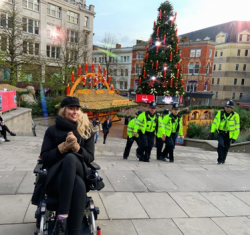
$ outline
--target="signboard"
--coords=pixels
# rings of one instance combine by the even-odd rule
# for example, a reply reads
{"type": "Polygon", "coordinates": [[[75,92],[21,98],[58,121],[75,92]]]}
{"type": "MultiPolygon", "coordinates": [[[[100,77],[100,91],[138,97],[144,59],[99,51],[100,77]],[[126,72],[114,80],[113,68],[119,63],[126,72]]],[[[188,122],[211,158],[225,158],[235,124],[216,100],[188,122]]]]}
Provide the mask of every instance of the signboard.
{"type": "Polygon", "coordinates": [[[17,107],[17,104],[16,91],[0,91],[0,109],[2,112],[10,110],[17,107]]]}
{"type": "Polygon", "coordinates": [[[240,107],[246,107],[250,108],[250,104],[242,103],[238,105],[242,106],[240,107]]]}
{"type": "Polygon", "coordinates": [[[156,99],[156,103],[159,104],[168,104],[179,103],[179,96],[157,96],[156,99]]]}
{"type": "Polygon", "coordinates": [[[136,94],[136,102],[141,103],[149,103],[153,101],[155,101],[155,97],[154,95],[140,94],[136,94]]]}

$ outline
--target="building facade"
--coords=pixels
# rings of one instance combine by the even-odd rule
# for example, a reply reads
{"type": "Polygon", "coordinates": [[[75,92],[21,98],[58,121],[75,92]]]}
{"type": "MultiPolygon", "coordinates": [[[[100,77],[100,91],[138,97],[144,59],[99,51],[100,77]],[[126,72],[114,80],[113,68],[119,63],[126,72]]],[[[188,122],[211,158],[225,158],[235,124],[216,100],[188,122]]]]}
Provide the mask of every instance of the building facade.
{"type": "MultiPolygon", "coordinates": [[[[44,62],[38,67],[41,71],[41,79],[43,82],[55,74],[61,69],[60,63],[67,58],[68,60],[73,58],[76,64],[82,64],[85,60],[90,63],[92,59],[93,26],[95,13],[93,5],[86,6],[86,0],[63,0],[45,0],[41,1],[37,0],[16,0],[17,7],[20,7],[19,11],[22,28],[22,33],[24,37],[31,36],[32,40],[23,41],[22,53],[34,56],[44,62]],[[70,49],[63,45],[63,36],[68,43],[67,45],[75,43],[80,51],[75,50],[77,49],[70,49]],[[81,52],[85,51],[85,58],[78,57],[81,52]],[[79,48],[80,39],[82,44],[79,48]]],[[[3,21],[9,17],[1,5],[1,24],[5,24],[3,21]]],[[[8,73],[1,68],[1,73],[0,80],[8,80],[8,73]]],[[[30,74],[30,81],[33,80],[33,74],[30,74]]],[[[12,4],[11,0],[4,4],[12,4]]]]}
{"type": "Polygon", "coordinates": [[[232,99],[235,101],[239,101],[243,95],[250,91],[250,21],[234,21],[195,31],[179,36],[183,39],[185,38],[189,41],[193,42],[199,40],[203,40],[206,38],[214,42],[214,59],[212,69],[211,90],[214,94],[211,103],[213,105],[224,105],[227,99],[232,99]]]}
{"type": "Polygon", "coordinates": [[[129,89],[131,85],[131,71],[132,51],[132,47],[126,47],[122,48],[120,44],[116,44],[114,48],[104,48],[94,45],[92,54],[94,65],[95,63],[95,71],[98,71],[98,64],[100,64],[102,73],[104,72],[104,69],[107,69],[107,78],[110,74],[111,78],[111,84],[109,85],[113,85],[114,89],[119,90],[120,90],[121,94],[127,97],[129,89]]]}
{"type": "Polygon", "coordinates": [[[212,72],[214,52],[215,49],[214,42],[208,39],[205,40],[189,41],[188,38],[184,38],[180,41],[179,46],[181,51],[181,55],[182,61],[181,60],[183,78],[184,84],[184,88],[186,91],[186,95],[185,93],[183,103],[185,106],[194,105],[210,105],[213,94],[210,90],[212,77],[212,72]]]}

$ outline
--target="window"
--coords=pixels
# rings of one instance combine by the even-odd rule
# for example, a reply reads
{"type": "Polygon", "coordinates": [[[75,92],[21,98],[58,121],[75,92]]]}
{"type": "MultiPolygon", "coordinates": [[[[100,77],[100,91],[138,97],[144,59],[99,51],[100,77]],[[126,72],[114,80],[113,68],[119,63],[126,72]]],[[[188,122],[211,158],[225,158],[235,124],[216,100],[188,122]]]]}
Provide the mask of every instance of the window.
{"type": "Polygon", "coordinates": [[[101,57],[99,57],[99,63],[101,63],[101,57]]]}
{"type": "Polygon", "coordinates": [[[84,45],[88,45],[88,34],[84,34],[83,37],[84,37],[83,41],[84,45]]]}
{"type": "Polygon", "coordinates": [[[242,79],[241,81],[241,85],[245,85],[244,84],[245,79],[242,79]]]}
{"type": "Polygon", "coordinates": [[[135,68],[135,73],[139,75],[141,74],[141,66],[140,65],[136,65],[135,68]]]}
{"type": "Polygon", "coordinates": [[[130,58],[131,57],[127,56],[127,62],[130,62],[130,58]]]}
{"type": "Polygon", "coordinates": [[[195,49],[197,50],[193,49],[191,50],[190,51],[190,57],[200,57],[201,55],[201,49],[195,49]]]}
{"type": "Polygon", "coordinates": [[[68,42],[77,43],[78,43],[78,32],[76,32],[72,30],[67,30],[67,34],[68,42]]]}
{"type": "Polygon", "coordinates": [[[145,54],[137,52],[136,54],[136,58],[139,59],[143,59],[143,55],[145,54]]]}
{"type": "Polygon", "coordinates": [[[210,64],[207,64],[206,70],[206,74],[210,74],[209,73],[210,64]]]}
{"type": "Polygon", "coordinates": [[[124,89],[123,86],[123,82],[121,81],[119,82],[120,88],[120,89],[124,89]]]}
{"type": "Polygon", "coordinates": [[[121,69],[121,76],[124,76],[124,71],[125,70],[121,69]]]}
{"type": "Polygon", "coordinates": [[[242,34],[240,34],[239,37],[239,41],[242,41],[242,34]]]}
{"type": "Polygon", "coordinates": [[[244,93],[240,93],[239,98],[240,100],[242,98],[243,94],[244,93]]]}
{"type": "Polygon", "coordinates": [[[125,69],[125,76],[128,76],[128,69],[125,69]]]}
{"type": "Polygon", "coordinates": [[[245,50],[245,56],[248,56],[248,50],[245,50]]]}
{"type": "Polygon", "coordinates": [[[60,58],[60,49],[59,47],[51,46],[47,45],[47,57],[56,58],[60,58]]]}
{"type": "Polygon", "coordinates": [[[223,52],[221,50],[220,54],[221,58],[223,56],[223,52]]]}
{"type": "Polygon", "coordinates": [[[23,43],[23,52],[24,54],[35,55],[39,55],[39,43],[36,43],[25,41],[23,43]]]}
{"type": "Polygon", "coordinates": [[[61,32],[61,28],[53,25],[48,25],[47,23],[47,37],[49,38],[56,39],[60,39],[61,32]]]}
{"type": "Polygon", "coordinates": [[[221,84],[220,83],[220,78],[217,78],[217,85],[221,84]]]}
{"type": "Polygon", "coordinates": [[[0,25],[3,27],[7,27],[7,14],[5,13],[1,13],[1,18],[0,25]]]}
{"type": "Polygon", "coordinates": [[[188,67],[188,74],[193,74],[193,69],[194,67],[193,63],[190,63],[188,67]]]}
{"type": "Polygon", "coordinates": [[[67,50],[66,53],[66,57],[68,61],[77,61],[78,57],[78,52],[73,50],[67,50]]]}
{"type": "Polygon", "coordinates": [[[89,17],[86,17],[85,15],[84,20],[84,25],[85,27],[89,27],[89,17]]]}
{"type": "Polygon", "coordinates": [[[79,14],[69,11],[67,13],[67,21],[75,24],[78,24],[79,16],[79,14]]]}
{"type": "Polygon", "coordinates": [[[243,71],[246,71],[246,66],[248,65],[244,64],[243,65],[243,71]]]}
{"type": "Polygon", "coordinates": [[[114,75],[117,76],[117,69],[114,69],[114,75]]]}
{"type": "Polygon", "coordinates": [[[234,81],[234,85],[237,85],[237,78],[235,78],[234,81]]]}
{"type": "Polygon", "coordinates": [[[23,18],[22,22],[23,24],[23,31],[26,32],[34,34],[39,34],[39,23],[38,21],[30,20],[32,19],[23,18]]]}
{"type": "Polygon", "coordinates": [[[213,69],[215,72],[216,68],[216,64],[214,64],[213,69]]]}
{"type": "Polygon", "coordinates": [[[215,97],[216,98],[218,98],[218,92],[216,92],[215,97]]]}
{"type": "Polygon", "coordinates": [[[247,35],[247,41],[250,41],[250,35],[247,35]]]}
{"type": "Polygon", "coordinates": [[[214,78],[212,78],[212,84],[214,84],[214,78]]]}
{"type": "Polygon", "coordinates": [[[61,10],[60,7],[50,4],[48,4],[47,13],[47,15],[58,18],[60,18],[61,14],[61,10]]]}
{"type": "Polygon", "coordinates": [[[241,52],[240,48],[239,50],[238,48],[237,55],[238,56],[240,56],[241,52]]]}
{"type": "Polygon", "coordinates": [[[215,57],[217,57],[217,51],[215,51],[215,57]]]}
{"type": "Polygon", "coordinates": [[[212,49],[209,49],[209,56],[211,59],[212,55],[212,49]]]}
{"type": "Polygon", "coordinates": [[[235,93],[233,91],[232,95],[232,99],[235,99],[235,93]]]}
{"type": "Polygon", "coordinates": [[[219,70],[221,70],[221,64],[219,64],[218,69],[219,70]]]}
{"type": "Polygon", "coordinates": [[[95,56],[94,61],[94,63],[97,63],[97,58],[95,56]]]}
{"type": "Polygon", "coordinates": [[[235,70],[238,71],[239,67],[239,64],[236,64],[235,70]]]}
{"type": "Polygon", "coordinates": [[[199,74],[199,63],[196,63],[195,65],[194,74],[199,74]]]}
{"type": "Polygon", "coordinates": [[[8,47],[8,42],[7,37],[1,36],[0,39],[0,50],[2,51],[6,51],[8,47]]]}
{"type": "Polygon", "coordinates": [[[37,0],[22,0],[22,6],[25,8],[37,11],[39,11],[39,1],[37,0]]]}

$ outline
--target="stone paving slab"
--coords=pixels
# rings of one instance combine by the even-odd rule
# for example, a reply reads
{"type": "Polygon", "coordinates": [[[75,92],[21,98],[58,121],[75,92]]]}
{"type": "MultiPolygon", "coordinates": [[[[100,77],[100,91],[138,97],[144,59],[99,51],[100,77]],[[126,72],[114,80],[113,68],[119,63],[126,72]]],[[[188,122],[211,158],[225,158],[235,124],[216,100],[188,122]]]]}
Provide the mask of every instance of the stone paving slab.
{"type": "Polygon", "coordinates": [[[179,191],[179,190],[178,186],[167,177],[161,171],[157,170],[150,170],[146,171],[138,170],[134,172],[137,174],[137,175],[150,191],[155,192],[160,192],[175,191],[179,191]]]}
{"type": "Polygon", "coordinates": [[[0,224],[22,223],[29,205],[30,199],[30,195],[0,195],[0,224]]]}
{"type": "Polygon", "coordinates": [[[205,184],[203,183],[197,178],[191,174],[192,173],[184,170],[173,170],[171,171],[163,171],[164,174],[168,176],[168,178],[172,180],[178,187],[180,191],[209,191],[210,188],[205,184]],[[189,180],[184,180],[184,179],[188,179],[189,180]]]}
{"type": "Polygon", "coordinates": [[[150,218],[159,218],[157,219],[164,218],[174,218],[187,217],[187,215],[178,205],[167,193],[135,193],[135,195],[138,199],[150,218]]]}
{"type": "Polygon", "coordinates": [[[0,234],[3,235],[33,235],[33,234],[36,230],[36,228],[35,223],[29,223],[25,224],[16,224],[0,225],[0,234]]]}
{"type": "Polygon", "coordinates": [[[103,221],[99,220],[101,221],[97,221],[97,225],[101,227],[102,235],[138,235],[131,220],[107,220],[103,221]]]}
{"type": "Polygon", "coordinates": [[[226,233],[215,223],[210,219],[208,218],[195,218],[181,219],[177,218],[179,219],[173,219],[175,223],[182,232],[185,235],[226,235],[226,233]]]}
{"type": "Polygon", "coordinates": [[[0,174],[0,195],[11,195],[15,194],[24,177],[26,173],[26,172],[5,171],[1,171],[0,174]]]}
{"type": "Polygon", "coordinates": [[[201,194],[227,216],[239,216],[250,215],[250,206],[243,202],[235,196],[233,194],[226,192],[210,192],[208,193],[201,193],[201,194]]]}
{"type": "Polygon", "coordinates": [[[227,235],[249,235],[250,233],[250,219],[246,217],[224,217],[222,218],[212,218],[213,221],[224,230],[227,235]]]}
{"type": "Polygon", "coordinates": [[[189,217],[210,217],[223,216],[225,215],[200,194],[196,192],[170,192],[169,194],[182,209],[187,213],[189,217]]]}
{"type": "Polygon", "coordinates": [[[233,192],[232,194],[248,205],[250,206],[250,192],[233,192]]]}
{"type": "Polygon", "coordinates": [[[181,235],[184,233],[180,232],[180,231],[174,222],[170,219],[139,219],[137,220],[132,220],[132,222],[138,235],[152,235],[157,234],[171,235],[181,235]]]}
{"type": "Polygon", "coordinates": [[[124,193],[118,192],[114,193],[110,192],[100,192],[100,195],[102,200],[104,204],[108,215],[110,219],[126,219],[145,218],[149,218],[142,206],[136,197],[133,193],[124,193]]]}
{"type": "Polygon", "coordinates": [[[27,171],[22,181],[17,190],[16,194],[32,194],[34,190],[34,183],[36,178],[35,177],[35,176],[32,171],[29,171],[28,173],[27,171]]]}
{"type": "Polygon", "coordinates": [[[113,186],[115,190],[115,191],[122,192],[122,191],[129,192],[148,191],[147,187],[146,187],[133,171],[118,170],[114,170],[110,171],[104,170],[104,172],[107,177],[113,186]]]}
{"type": "MultiPolygon", "coordinates": [[[[34,223],[35,221],[35,212],[37,208],[37,206],[33,205],[30,203],[29,202],[28,208],[24,217],[23,222],[26,223],[34,223]]],[[[29,195],[30,201],[32,196],[30,193],[29,195]]]]}

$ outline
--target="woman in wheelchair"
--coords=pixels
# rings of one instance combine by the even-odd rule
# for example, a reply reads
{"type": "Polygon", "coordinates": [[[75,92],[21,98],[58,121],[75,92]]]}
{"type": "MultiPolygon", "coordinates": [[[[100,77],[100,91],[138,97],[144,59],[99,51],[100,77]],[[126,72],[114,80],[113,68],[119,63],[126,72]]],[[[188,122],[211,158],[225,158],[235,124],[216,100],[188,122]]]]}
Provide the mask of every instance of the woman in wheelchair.
{"type": "Polygon", "coordinates": [[[78,98],[74,97],[66,97],[61,103],[60,109],[54,125],[48,128],[45,134],[41,150],[41,154],[42,160],[48,171],[46,183],[46,195],[51,196],[58,197],[59,201],[59,206],[57,220],[52,234],[64,234],[67,225],[67,235],[79,235],[83,219],[86,200],[86,177],[88,169],[87,165],[91,163],[94,159],[94,135],[90,128],[90,124],[88,117],[80,109],[80,104],[78,98]]]}

